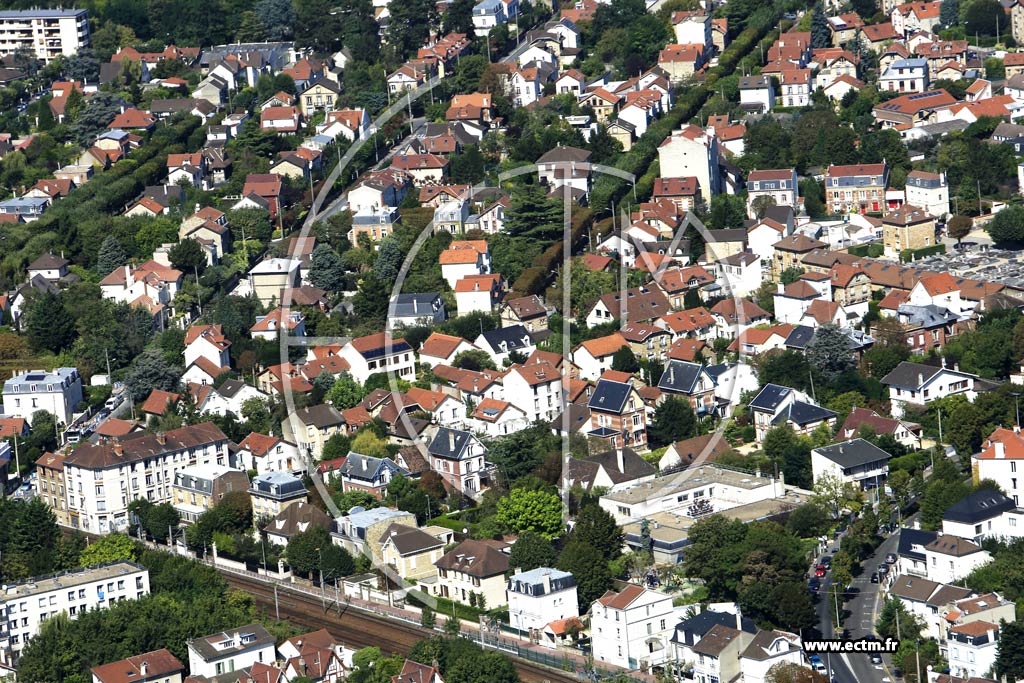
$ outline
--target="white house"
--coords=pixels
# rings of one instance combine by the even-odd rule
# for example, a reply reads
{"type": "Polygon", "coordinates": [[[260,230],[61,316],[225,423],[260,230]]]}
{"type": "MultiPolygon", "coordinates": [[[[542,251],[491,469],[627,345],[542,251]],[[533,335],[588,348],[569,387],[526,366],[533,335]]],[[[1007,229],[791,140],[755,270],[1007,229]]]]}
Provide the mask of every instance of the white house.
{"type": "Polygon", "coordinates": [[[924,58],[895,59],[883,72],[879,78],[879,90],[885,92],[908,93],[919,93],[927,90],[929,83],[929,77],[928,60],[924,58]]]}
{"type": "Polygon", "coordinates": [[[674,132],[662,142],[659,148],[660,173],[662,177],[696,177],[704,202],[710,203],[712,196],[720,192],[720,177],[719,164],[720,158],[718,138],[695,125],[689,124],[674,132]]]}
{"type": "Polygon", "coordinates": [[[509,578],[506,588],[509,608],[509,625],[521,632],[539,631],[552,621],[579,616],[576,582],[572,574],[560,570],[543,567],[524,572],[519,571],[509,578]]]}
{"type": "Polygon", "coordinates": [[[383,372],[393,372],[400,379],[411,381],[415,380],[415,355],[411,346],[403,338],[393,339],[390,334],[382,332],[353,339],[343,346],[339,354],[349,365],[349,372],[355,380],[363,384],[371,375],[383,372]]]}
{"type": "Polygon", "coordinates": [[[488,244],[485,240],[454,240],[449,245],[439,256],[442,274],[449,287],[454,290],[459,280],[468,275],[482,275],[491,273],[491,261],[488,244]]]}
{"type": "Polygon", "coordinates": [[[454,289],[458,315],[463,316],[474,312],[491,313],[500,305],[504,292],[504,284],[500,274],[488,274],[484,275],[467,275],[458,281],[454,289]]]}
{"type": "Polygon", "coordinates": [[[298,446],[279,437],[264,435],[257,432],[252,432],[239,443],[239,447],[235,455],[237,465],[241,468],[248,471],[255,471],[260,475],[270,472],[289,472],[297,474],[305,473],[306,467],[306,461],[301,456],[298,446]]]}
{"type": "Polygon", "coordinates": [[[762,271],[762,258],[757,254],[747,251],[732,254],[716,261],[717,271],[716,284],[721,288],[720,293],[725,296],[736,296],[743,297],[757,290],[761,285],[763,280],[762,271]]]}
{"type": "Polygon", "coordinates": [[[980,620],[956,625],[948,630],[946,644],[951,675],[967,679],[979,679],[988,675],[996,663],[1000,634],[1000,624],[980,620]]]}
{"type": "Polygon", "coordinates": [[[515,325],[486,331],[478,336],[474,342],[475,346],[487,352],[498,367],[502,366],[505,360],[509,358],[511,353],[517,353],[527,357],[536,349],[535,343],[526,329],[523,325],[515,325]]]}
{"type": "Polygon", "coordinates": [[[876,489],[883,486],[888,473],[888,461],[893,456],[860,437],[849,441],[813,449],[811,453],[811,462],[813,479],[816,484],[827,476],[835,477],[846,483],[851,483],[860,489],[876,489]]]}
{"type": "Polygon", "coordinates": [[[474,345],[462,338],[437,332],[433,332],[422,344],[418,352],[419,363],[425,364],[432,368],[439,364],[451,366],[458,355],[467,351],[476,350],[474,345]]]}
{"type": "Polygon", "coordinates": [[[579,378],[586,380],[596,380],[607,370],[611,369],[614,354],[622,348],[630,345],[619,331],[609,335],[588,340],[581,343],[571,352],[571,359],[574,365],[579,368],[579,378]]]}
{"type": "Polygon", "coordinates": [[[775,93],[771,78],[766,75],[741,76],[739,84],[740,104],[744,109],[759,113],[766,113],[774,107],[775,93]]]}
{"type": "Polygon", "coordinates": [[[507,401],[485,397],[474,407],[468,425],[473,431],[485,434],[491,437],[500,437],[526,429],[530,424],[525,411],[507,401]]]}
{"type": "Polygon", "coordinates": [[[971,402],[976,395],[975,384],[977,376],[954,369],[903,361],[881,380],[888,387],[891,404],[891,414],[896,418],[902,418],[905,406],[910,405],[922,407],[938,398],[962,394],[971,402]]]}
{"type": "Polygon", "coordinates": [[[779,323],[799,325],[805,314],[815,300],[829,301],[831,296],[822,292],[811,283],[801,279],[786,285],[779,283],[778,287],[779,291],[773,295],[774,305],[774,316],[779,323]]]}
{"type": "Polygon", "coordinates": [[[671,596],[630,583],[620,592],[608,591],[591,606],[591,634],[594,659],[628,669],[648,668],[662,664],[670,658],[669,640],[675,625],[671,596]]]}
{"type": "Polygon", "coordinates": [[[192,676],[212,677],[249,667],[256,663],[271,664],[275,662],[275,638],[261,624],[250,624],[232,630],[194,639],[187,642],[189,657],[189,669],[192,676]]]}
{"type": "Polygon", "coordinates": [[[946,217],[950,212],[949,188],[945,173],[933,173],[917,170],[913,170],[907,174],[905,189],[905,203],[923,208],[928,214],[937,217],[946,217]]]}
{"type": "Polygon", "coordinates": [[[504,378],[504,388],[505,400],[525,413],[529,423],[540,421],[549,422],[562,413],[562,375],[557,369],[546,361],[527,365],[513,365],[504,378]]]}
{"type": "Polygon", "coordinates": [[[18,374],[5,381],[3,387],[3,411],[6,416],[23,418],[31,424],[32,415],[37,411],[46,411],[55,416],[56,420],[66,425],[71,424],[75,410],[83,398],[83,383],[77,369],[68,367],[51,371],[35,370],[18,374]]]}
{"type": "Polygon", "coordinates": [[[961,537],[942,533],[933,541],[925,546],[924,551],[928,579],[944,583],[954,583],[970,574],[974,569],[991,561],[991,554],[972,541],[961,537]]]}
{"type": "Polygon", "coordinates": [[[242,416],[242,405],[249,399],[269,400],[269,396],[251,385],[237,379],[228,379],[215,389],[212,386],[202,410],[217,415],[225,415],[229,412],[237,416],[242,416]]]}
{"type": "MultiPolygon", "coordinates": [[[[799,206],[799,191],[796,168],[789,169],[775,169],[755,170],[750,172],[747,177],[747,211],[749,217],[755,218],[754,200],[763,196],[769,198],[774,205],[792,207],[795,211],[799,206]]],[[[790,234],[787,232],[779,236],[775,241],[790,234]]]]}

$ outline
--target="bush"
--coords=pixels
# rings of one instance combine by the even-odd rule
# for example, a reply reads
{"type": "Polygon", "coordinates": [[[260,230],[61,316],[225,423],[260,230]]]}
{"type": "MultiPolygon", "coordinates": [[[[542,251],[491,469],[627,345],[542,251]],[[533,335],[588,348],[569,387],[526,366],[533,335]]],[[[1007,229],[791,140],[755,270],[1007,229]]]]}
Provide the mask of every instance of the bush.
{"type": "Polygon", "coordinates": [[[946,250],[945,244],[939,244],[914,250],[904,250],[900,252],[900,258],[901,262],[909,262],[937,254],[944,254],[946,250]]]}

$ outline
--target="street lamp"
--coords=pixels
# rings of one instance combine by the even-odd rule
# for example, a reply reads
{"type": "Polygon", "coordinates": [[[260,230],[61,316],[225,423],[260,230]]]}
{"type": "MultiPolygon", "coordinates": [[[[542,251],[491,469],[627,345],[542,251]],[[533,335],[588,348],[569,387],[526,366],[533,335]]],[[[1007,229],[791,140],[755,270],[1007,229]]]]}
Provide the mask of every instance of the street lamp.
{"type": "Polygon", "coordinates": [[[1011,392],[1011,395],[1015,398],[1016,426],[1019,430],[1020,426],[1019,400],[1022,392],[1011,392]]]}
{"type": "Polygon", "coordinates": [[[318,563],[322,600],[322,607],[326,610],[326,598],[324,590],[323,570],[322,563],[322,549],[318,546],[316,549],[318,553],[319,559],[319,565],[318,563]]]}

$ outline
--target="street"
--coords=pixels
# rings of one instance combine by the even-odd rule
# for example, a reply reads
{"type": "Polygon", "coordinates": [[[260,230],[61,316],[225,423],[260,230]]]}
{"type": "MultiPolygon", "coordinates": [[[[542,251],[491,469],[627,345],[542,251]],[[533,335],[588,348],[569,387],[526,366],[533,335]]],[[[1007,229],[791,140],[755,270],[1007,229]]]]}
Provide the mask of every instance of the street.
{"type": "MultiPolygon", "coordinates": [[[[856,639],[871,635],[880,608],[879,591],[880,584],[870,582],[870,576],[878,565],[884,563],[886,554],[896,552],[899,541],[899,531],[882,541],[873,554],[861,562],[862,571],[852,582],[849,599],[844,605],[847,615],[844,623],[846,632],[845,639],[856,639]]],[[[883,655],[884,666],[874,666],[867,654],[822,656],[828,666],[834,671],[836,683],[861,683],[867,681],[883,682],[892,680],[890,655],[883,655]]],[[[822,579],[820,597],[816,606],[818,625],[822,638],[829,638],[834,636],[832,615],[830,611],[832,604],[828,594],[831,586],[831,574],[822,579]]]]}

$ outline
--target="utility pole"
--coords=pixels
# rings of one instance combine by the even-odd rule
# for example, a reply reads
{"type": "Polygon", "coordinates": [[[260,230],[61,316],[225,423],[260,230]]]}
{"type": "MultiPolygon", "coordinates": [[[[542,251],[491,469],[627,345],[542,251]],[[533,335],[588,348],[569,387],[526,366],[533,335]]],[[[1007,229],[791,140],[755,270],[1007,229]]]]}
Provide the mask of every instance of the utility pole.
{"type": "Polygon", "coordinates": [[[278,588],[276,580],[273,584],[274,592],[274,599],[276,620],[280,621],[279,605],[278,598],[278,588]]]}

